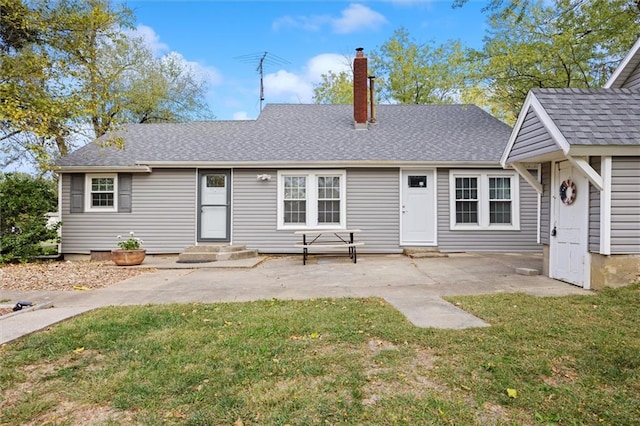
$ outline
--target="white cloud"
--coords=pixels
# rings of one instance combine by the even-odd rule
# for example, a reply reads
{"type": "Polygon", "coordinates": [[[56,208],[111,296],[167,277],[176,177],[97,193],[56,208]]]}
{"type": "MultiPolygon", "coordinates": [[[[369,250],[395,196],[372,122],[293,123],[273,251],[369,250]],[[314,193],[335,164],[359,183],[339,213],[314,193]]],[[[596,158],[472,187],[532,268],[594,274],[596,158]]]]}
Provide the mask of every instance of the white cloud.
{"type": "Polygon", "coordinates": [[[151,50],[155,56],[161,56],[169,51],[169,46],[166,44],[160,41],[160,36],[156,33],[154,29],[148,26],[140,24],[133,30],[127,31],[135,37],[140,37],[151,50]]]}
{"type": "Polygon", "coordinates": [[[175,60],[175,61],[183,64],[191,70],[196,75],[203,79],[204,81],[213,86],[220,85],[223,79],[221,73],[214,67],[205,65],[199,62],[186,60],[183,55],[175,51],[173,51],[163,56],[163,58],[175,60]]]}
{"type": "Polygon", "coordinates": [[[313,86],[321,81],[321,75],[331,71],[338,73],[342,71],[350,71],[349,59],[342,55],[329,53],[314,56],[310,59],[300,72],[296,73],[283,70],[268,74],[264,76],[265,96],[267,103],[283,102],[304,103],[313,103],[313,86]]]}
{"type": "Polygon", "coordinates": [[[247,120],[249,119],[248,114],[244,111],[241,111],[233,113],[232,119],[235,120],[247,120]]]}
{"type": "Polygon", "coordinates": [[[381,14],[364,5],[355,3],[349,5],[346,9],[342,10],[340,17],[333,17],[329,15],[295,16],[297,17],[285,16],[276,19],[271,26],[275,30],[288,27],[303,29],[309,31],[321,31],[324,26],[329,26],[336,34],[347,34],[367,30],[374,30],[387,23],[387,19],[381,14]]]}
{"type": "Polygon", "coordinates": [[[342,15],[340,18],[332,20],[331,24],[335,33],[342,34],[347,34],[359,31],[376,29],[387,22],[386,18],[381,14],[361,4],[350,4],[348,8],[342,11],[342,15]]]}

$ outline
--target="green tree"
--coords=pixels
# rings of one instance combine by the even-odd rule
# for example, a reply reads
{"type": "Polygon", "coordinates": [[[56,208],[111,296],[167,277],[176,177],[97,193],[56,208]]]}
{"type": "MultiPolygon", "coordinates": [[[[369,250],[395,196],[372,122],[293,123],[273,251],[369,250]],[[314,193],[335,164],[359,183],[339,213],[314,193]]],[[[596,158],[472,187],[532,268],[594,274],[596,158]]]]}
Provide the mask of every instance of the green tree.
{"type": "Polygon", "coordinates": [[[57,210],[57,187],[54,181],[41,177],[33,177],[27,174],[18,173],[0,174],[0,262],[15,260],[27,260],[32,257],[43,253],[41,243],[48,240],[57,239],[57,227],[47,227],[47,220],[45,213],[57,210]]]}
{"type": "Polygon", "coordinates": [[[142,40],[131,35],[133,13],[124,6],[114,7],[109,0],[55,0],[45,1],[0,0],[0,9],[12,11],[4,20],[7,29],[0,33],[2,44],[0,56],[0,141],[5,163],[28,156],[45,170],[54,159],[80,144],[118,128],[125,122],[184,121],[194,118],[213,118],[205,100],[206,82],[174,54],[157,59],[142,40]]]}
{"type": "Polygon", "coordinates": [[[469,56],[472,83],[464,90],[462,98],[484,106],[510,124],[514,123],[529,90],[533,88],[601,87],[640,34],[640,3],[627,0],[603,0],[581,1],[570,0],[505,2],[501,0],[488,1],[487,9],[490,28],[484,40],[483,49],[471,52],[469,56]]]}
{"type": "MultiPolygon", "coordinates": [[[[451,103],[456,101],[465,83],[466,67],[465,54],[461,43],[454,41],[438,46],[432,42],[418,43],[405,28],[401,27],[381,46],[369,54],[369,64],[370,74],[376,76],[376,98],[378,102],[409,104],[442,103],[451,103]]],[[[342,72],[330,72],[322,76],[322,82],[314,87],[314,98],[317,103],[347,104],[353,102],[352,73],[342,72]]]]}
{"type": "Polygon", "coordinates": [[[463,59],[464,55],[462,45],[454,40],[437,47],[433,42],[418,43],[405,28],[401,27],[378,49],[372,52],[371,68],[377,79],[381,96],[388,102],[397,102],[403,104],[422,104],[433,103],[438,104],[455,102],[463,84],[465,71],[463,59]]]}
{"type": "Polygon", "coordinates": [[[322,81],[314,86],[314,99],[317,104],[353,104],[353,72],[342,71],[338,72],[329,71],[329,72],[321,75],[322,81]]]}

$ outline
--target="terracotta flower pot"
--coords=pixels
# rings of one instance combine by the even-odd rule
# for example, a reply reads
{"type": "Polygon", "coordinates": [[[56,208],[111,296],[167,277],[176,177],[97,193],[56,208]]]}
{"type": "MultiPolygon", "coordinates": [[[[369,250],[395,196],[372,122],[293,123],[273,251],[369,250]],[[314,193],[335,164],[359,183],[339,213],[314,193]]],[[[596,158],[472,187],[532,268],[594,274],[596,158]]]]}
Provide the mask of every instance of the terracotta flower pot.
{"type": "Polygon", "coordinates": [[[140,265],[144,260],[146,254],[146,250],[144,249],[127,250],[123,249],[116,249],[111,251],[111,259],[116,265],[121,266],[127,266],[140,265]]]}

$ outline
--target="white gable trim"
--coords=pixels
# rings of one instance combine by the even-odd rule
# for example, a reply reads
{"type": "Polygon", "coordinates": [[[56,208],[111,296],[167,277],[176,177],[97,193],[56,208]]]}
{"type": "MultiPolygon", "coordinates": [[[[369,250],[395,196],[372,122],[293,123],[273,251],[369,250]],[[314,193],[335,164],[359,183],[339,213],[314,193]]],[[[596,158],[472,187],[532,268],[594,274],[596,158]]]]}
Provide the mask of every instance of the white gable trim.
{"type": "Polygon", "coordinates": [[[555,124],[533,92],[530,91],[526,99],[510,138],[500,161],[503,168],[506,168],[508,157],[515,143],[516,138],[520,131],[525,118],[529,109],[532,108],[545,128],[556,144],[563,152],[566,157],[570,150],[570,145],[562,133],[555,124]]]}
{"type": "Polygon", "coordinates": [[[633,46],[626,56],[621,62],[617,68],[603,87],[606,88],[612,88],[615,84],[617,88],[620,87],[628,77],[628,72],[626,75],[622,75],[627,71],[626,69],[629,64],[636,54],[640,54],[640,39],[639,37],[633,46]],[[617,80],[622,77],[625,79],[622,82],[617,80]]]}

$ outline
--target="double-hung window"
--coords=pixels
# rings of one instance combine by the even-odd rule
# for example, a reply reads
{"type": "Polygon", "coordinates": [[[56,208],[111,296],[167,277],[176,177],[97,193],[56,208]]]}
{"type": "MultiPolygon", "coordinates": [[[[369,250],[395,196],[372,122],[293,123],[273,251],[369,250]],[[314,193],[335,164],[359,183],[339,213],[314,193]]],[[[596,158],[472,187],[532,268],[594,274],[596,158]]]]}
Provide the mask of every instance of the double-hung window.
{"type": "Polygon", "coordinates": [[[518,175],[514,172],[504,171],[479,171],[451,170],[450,175],[450,191],[451,203],[450,228],[454,230],[468,229],[518,230],[520,226],[519,221],[519,205],[518,201],[519,187],[518,175]]]}
{"type": "Polygon", "coordinates": [[[117,174],[86,174],[86,184],[85,193],[87,194],[86,201],[86,211],[117,211],[117,196],[118,192],[117,187],[117,174]]]}
{"type": "Polygon", "coordinates": [[[324,227],[331,228],[342,228],[346,227],[345,214],[345,197],[346,185],[345,181],[346,173],[342,170],[316,170],[314,171],[279,171],[278,176],[278,228],[283,229],[324,227]]]}

